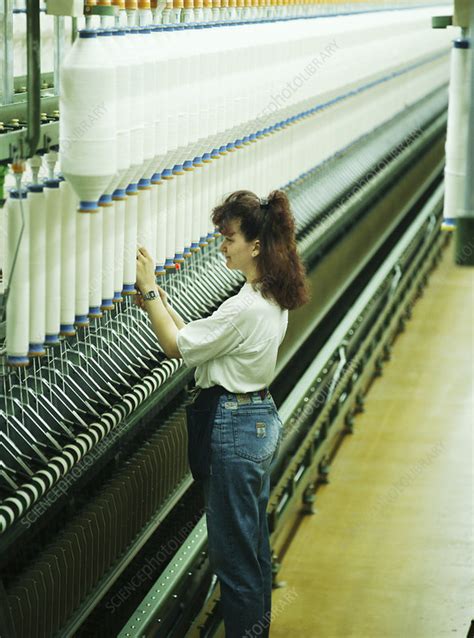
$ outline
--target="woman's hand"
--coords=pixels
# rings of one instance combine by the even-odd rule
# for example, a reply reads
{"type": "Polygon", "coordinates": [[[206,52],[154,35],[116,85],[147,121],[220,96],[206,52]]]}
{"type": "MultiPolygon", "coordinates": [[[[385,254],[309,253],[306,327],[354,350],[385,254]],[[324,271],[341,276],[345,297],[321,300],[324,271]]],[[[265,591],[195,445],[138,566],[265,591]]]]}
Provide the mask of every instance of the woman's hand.
{"type": "Polygon", "coordinates": [[[139,247],[137,252],[136,283],[137,289],[143,293],[157,289],[155,278],[155,265],[153,259],[144,247],[139,247]]]}

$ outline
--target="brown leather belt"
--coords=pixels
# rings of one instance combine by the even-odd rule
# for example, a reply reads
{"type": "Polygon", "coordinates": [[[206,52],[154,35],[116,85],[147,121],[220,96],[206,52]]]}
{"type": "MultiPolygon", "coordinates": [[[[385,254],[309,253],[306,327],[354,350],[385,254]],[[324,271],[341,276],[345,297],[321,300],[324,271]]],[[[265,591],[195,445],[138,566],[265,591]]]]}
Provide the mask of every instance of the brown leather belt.
{"type": "Polygon", "coordinates": [[[249,399],[250,401],[253,395],[257,394],[260,396],[261,400],[265,399],[269,391],[267,387],[258,390],[245,393],[241,393],[231,392],[226,390],[222,393],[233,395],[236,396],[238,400],[249,399]]]}
{"type": "MultiPolygon", "coordinates": [[[[234,395],[242,400],[246,398],[250,400],[253,395],[258,394],[263,401],[269,392],[269,390],[266,386],[262,389],[245,393],[238,393],[229,391],[224,387],[219,385],[215,385],[205,389],[201,389],[201,393],[204,393],[205,395],[218,396],[224,394],[234,395]]],[[[196,387],[194,391],[200,389],[196,387]]]]}

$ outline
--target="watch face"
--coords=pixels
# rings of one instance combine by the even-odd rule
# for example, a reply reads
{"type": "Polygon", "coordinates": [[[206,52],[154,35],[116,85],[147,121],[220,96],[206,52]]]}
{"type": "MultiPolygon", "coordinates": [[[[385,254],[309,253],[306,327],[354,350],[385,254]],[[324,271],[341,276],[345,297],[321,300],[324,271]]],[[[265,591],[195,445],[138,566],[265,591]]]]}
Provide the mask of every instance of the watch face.
{"type": "Polygon", "coordinates": [[[145,300],[151,300],[156,298],[156,292],[152,290],[148,292],[143,296],[145,300]]]}

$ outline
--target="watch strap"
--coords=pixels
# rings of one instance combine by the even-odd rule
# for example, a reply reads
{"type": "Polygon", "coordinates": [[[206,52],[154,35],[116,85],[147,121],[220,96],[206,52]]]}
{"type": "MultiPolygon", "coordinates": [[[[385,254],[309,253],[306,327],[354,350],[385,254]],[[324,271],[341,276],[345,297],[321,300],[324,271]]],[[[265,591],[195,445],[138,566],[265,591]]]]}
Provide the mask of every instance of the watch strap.
{"type": "Polygon", "coordinates": [[[155,290],[151,290],[146,293],[142,295],[142,296],[145,301],[149,301],[157,298],[158,295],[157,294],[155,290]]]}

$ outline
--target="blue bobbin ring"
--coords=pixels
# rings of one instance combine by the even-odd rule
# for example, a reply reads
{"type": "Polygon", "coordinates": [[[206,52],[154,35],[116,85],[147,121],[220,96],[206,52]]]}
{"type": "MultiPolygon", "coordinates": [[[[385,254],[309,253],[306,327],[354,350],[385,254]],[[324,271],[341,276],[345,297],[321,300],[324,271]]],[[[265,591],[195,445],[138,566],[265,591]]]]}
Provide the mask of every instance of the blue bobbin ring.
{"type": "Polygon", "coordinates": [[[42,184],[31,184],[27,186],[29,192],[36,193],[42,193],[44,190],[44,185],[42,184]]]}
{"type": "Polygon", "coordinates": [[[86,212],[90,211],[94,211],[98,209],[98,202],[96,201],[80,201],[79,208],[79,210],[86,212]]]}
{"type": "Polygon", "coordinates": [[[103,299],[101,305],[100,309],[103,311],[110,310],[112,310],[114,307],[113,303],[113,299],[103,299]]]}
{"type": "Polygon", "coordinates": [[[130,293],[135,292],[135,285],[133,284],[124,284],[122,289],[122,293],[130,293]]]}
{"type": "Polygon", "coordinates": [[[59,188],[59,185],[61,180],[58,178],[49,178],[44,180],[44,186],[47,188],[59,188]]]}
{"type": "Polygon", "coordinates": [[[71,336],[75,334],[76,332],[73,324],[60,324],[60,334],[64,336],[71,336]]]}
{"type": "Polygon", "coordinates": [[[88,29],[84,29],[79,31],[79,38],[85,39],[89,38],[93,38],[97,37],[97,32],[96,30],[88,29]]]}
{"type": "Polygon", "coordinates": [[[16,366],[21,366],[28,365],[29,363],[29,358],[25,356],[8,356],[7,358],[7,362],[9,365],[16,366]]]}
{"type": "Polygon", "coordinates": [[[9,190],[9,195],[11,199],[26,199],[28,192],[24,187],[19,190],[15,188],[13,188],[9,190]]]}
{"type": "Polygon", "coordinates": [[[42,343],[30,343],[29,346],[29,352],[32,356],[37,355],[44,354],[45,352],[44,344],[42,343]]]}
{"type": "Polygon", "coordinates": [[[96,318],[102,317],[102,313],[99,306],[95,307],[89,307],[89,317],[96,318]]]}
{"type": "Polygon", "coordinates": [[[468,39],[464,38],[457,38],[453,40],[453,48],[464,49],[469,49],[470,47],[470,42],[468,39]]]}
{"type": "Polygon", "coordinates": [[[456,218],[444,218],[441,225],[442,229],[453,229],[457,226],[456,218]]]}

